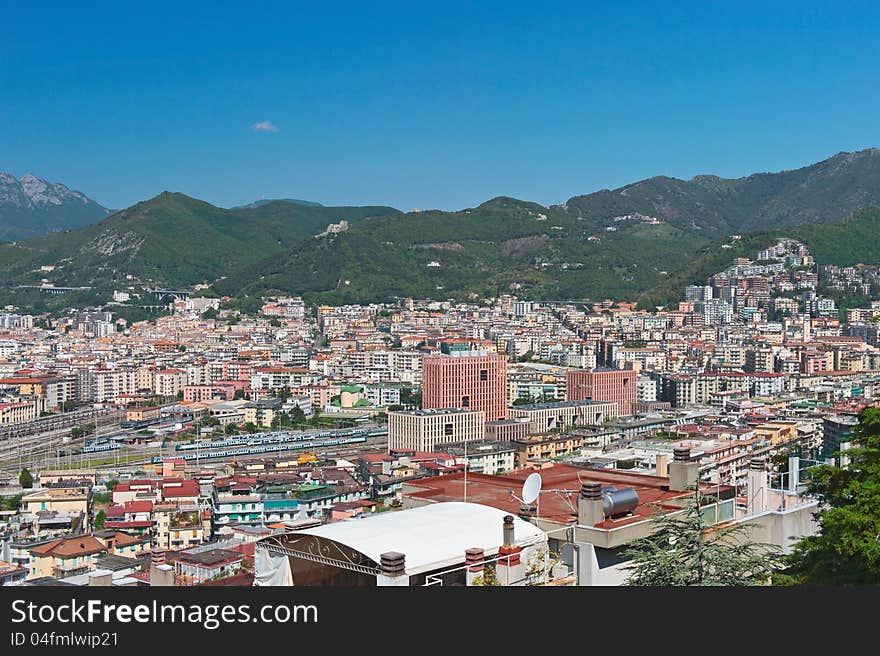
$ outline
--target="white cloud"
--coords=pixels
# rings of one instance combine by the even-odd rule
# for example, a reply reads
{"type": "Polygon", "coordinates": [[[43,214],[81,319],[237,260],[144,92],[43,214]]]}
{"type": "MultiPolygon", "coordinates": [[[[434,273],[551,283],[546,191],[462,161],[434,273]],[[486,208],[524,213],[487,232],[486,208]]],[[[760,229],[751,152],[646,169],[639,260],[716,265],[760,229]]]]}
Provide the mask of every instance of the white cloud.
{"type": "Polygon", "coordinates": [[[271,132],[275,133],[279,132],[279,128],[275,124],[270,121],[262,121],[255,123],[251,126],[254,131],[261,132],[271,132]]]}

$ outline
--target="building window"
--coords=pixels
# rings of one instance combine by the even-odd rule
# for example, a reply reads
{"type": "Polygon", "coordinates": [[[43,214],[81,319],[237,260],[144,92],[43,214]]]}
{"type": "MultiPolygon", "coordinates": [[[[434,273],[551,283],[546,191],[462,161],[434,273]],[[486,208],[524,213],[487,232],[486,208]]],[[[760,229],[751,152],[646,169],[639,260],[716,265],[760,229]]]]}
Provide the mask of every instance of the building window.
{"type": "Polygon", "coordinates": [[[488,381],[488,370],[484,369],[480,369],[479,377],[480,381],[488,381]]]}
{"type": "Polygon", "coordinates": [[[444,425],[444,436],[452,436],[453,434],[453,425],[452,423],[448,423],[444,425]]]}
{"type": "Polygon", "coordinates": [[[470,396],[463,396],[462,399],[461,403],[461,407],[464,408],[469,407],[470,396]]]}

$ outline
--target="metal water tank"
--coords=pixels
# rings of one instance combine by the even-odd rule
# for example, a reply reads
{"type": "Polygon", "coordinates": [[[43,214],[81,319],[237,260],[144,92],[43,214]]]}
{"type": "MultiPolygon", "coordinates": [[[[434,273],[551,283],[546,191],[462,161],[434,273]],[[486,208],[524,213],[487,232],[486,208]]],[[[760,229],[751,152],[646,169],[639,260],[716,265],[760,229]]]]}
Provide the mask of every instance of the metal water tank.
{"type": "Polygon", "coordinates": [[[602,492],[603,509],[605,516],[612,516],[632,512],[639,503],[638,493],[632,488],[616,489],[602,492]]]}

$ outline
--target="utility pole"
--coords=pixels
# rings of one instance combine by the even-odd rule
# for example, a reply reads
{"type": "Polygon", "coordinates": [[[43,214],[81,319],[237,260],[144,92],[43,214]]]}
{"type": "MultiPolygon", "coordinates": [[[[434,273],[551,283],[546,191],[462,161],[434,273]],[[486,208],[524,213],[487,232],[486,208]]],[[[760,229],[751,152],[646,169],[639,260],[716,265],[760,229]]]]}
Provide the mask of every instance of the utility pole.
{"type": "Polygon", "coordinates": [[[464,488],[463,501],[466,502],[467,500],[467,474],[469,466],[467,455],[467,439],[464,443],[464,457],[465,461],[464,466],[464,488]]]}

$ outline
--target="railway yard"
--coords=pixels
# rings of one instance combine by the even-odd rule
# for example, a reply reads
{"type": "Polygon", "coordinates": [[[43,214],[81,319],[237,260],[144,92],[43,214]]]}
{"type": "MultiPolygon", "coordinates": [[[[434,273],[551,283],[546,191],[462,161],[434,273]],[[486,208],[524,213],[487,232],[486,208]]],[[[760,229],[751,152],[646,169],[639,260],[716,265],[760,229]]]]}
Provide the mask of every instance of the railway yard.
{"type": "Polygon", "coordinates": [[[13,475],[25,467],[31,470],[130,467],[160,462],[165,457],[183,458],[188,465],[215,464],[259,459],[287,453],[313,452],[318,458],[343,458],[369,452],[385,451],[387,443],[387,427],[372,424],[348,428],[307,430],[303,431],[281,430],[194,439],[175,440],[162,433],[174,428],[183,429],[186,425],[173,422],[146,427],[154,430],[135,430],[129,427],[123,428],[122,415],[117,412],[80,412],[62,421],[45,422],[42,418],[38,426],[23,425],[15,435],[8,434],[0,437],[0,471],[13,475]],[[74,436],[71,429],[89,423],[97,425],[96,431],[74,436]]]}

